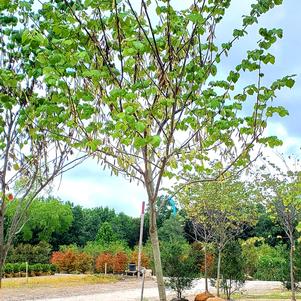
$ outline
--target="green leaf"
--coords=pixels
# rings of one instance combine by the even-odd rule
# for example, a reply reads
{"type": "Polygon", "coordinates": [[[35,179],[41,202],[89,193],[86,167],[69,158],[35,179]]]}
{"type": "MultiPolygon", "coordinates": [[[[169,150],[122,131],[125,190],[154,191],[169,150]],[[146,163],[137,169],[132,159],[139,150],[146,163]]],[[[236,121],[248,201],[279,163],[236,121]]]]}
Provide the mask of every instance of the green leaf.
{"type": "Polygon", "coordinates": [[[288,88],[292,88],[294,86],[295,82],[296,81],[291,78],[288,78],[286,81],[286,85],[288,88]]]}
{"type": "Polygon", "coordinates": [[[145,130],[146,126],[143,122],[137,122],[135,125],[136,130],[141,133],[145,130]]]}
{"type": "Polygon", "coordinates": [[[151,137],[151,141],[150,142],[152,146],[156,148],[157,146],[158,148],[161,142],[161,140],[160,136],[156,135],[151,137]]]}
{"type": "Polygon", "coordinates": [[[138,41],[134,41],[133,44],[134,48],[139,50],[143,50],[144,48],[144,44],[142,42],[138,41]]]}

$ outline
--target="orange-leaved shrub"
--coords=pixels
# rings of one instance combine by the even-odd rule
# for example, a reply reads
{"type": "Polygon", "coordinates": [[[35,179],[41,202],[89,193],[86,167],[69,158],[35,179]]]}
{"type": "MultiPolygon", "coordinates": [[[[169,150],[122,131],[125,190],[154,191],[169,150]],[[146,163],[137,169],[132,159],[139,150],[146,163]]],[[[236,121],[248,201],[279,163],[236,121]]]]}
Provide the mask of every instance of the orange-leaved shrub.
{"type": "Polygon", "coordinates": [[[110,253],[106,252],[107,253],[102,253],[96,258],[95,267],[96,271],[102,273],[106,272],[105,271],[105,264],[107,264],[107,273],[123,273],[127,269],[128,261],[128,257],[126,253],[124,252],[118,252],[114,255],[110,253]]]}
{"type": "Polygon", "coordinates": [[[59,271],[61,272],[72,273],[77,272],[84,273],[88,271],[91,271],[93,266],[93,257],[85,253],[83,253],[72,250],[68,249],[70,250],[63,251],[53,252],[51,259],[51,263],[56,266],[59,271]]]}
{"type": "Polygon", "coordinates": [[[112,264],[113,272],[116,273],[121,273],[125,272],[125,271],[127,267],[128,261],[128,257],[126,253],[124,252],[117,252],[112,258],[112,264]]]}
{"type": "Polygon", "coordinates": [[[85,273],[89,271],[92,271],[93,267],[93,263],[94,261],[92,256],[87,254],[83,252],[76,254],[75,263],[75,267],[76,271],[81,273],[85,273]]]}
{"type": "Polygon", "coordinates": [[[105,271],[105,264],[107,264],[107,271],[108,273],[113,272],[113,265],[112,258],[113,258],[112,254],[108,253],[102,253],[97,256],[95,264],[95,268],[97,272],[104,273],[105,271]]]}
{"type": "MultiPolygon", "coordinates": [[[[148,255],[143,252],[141,254],[141,266],[145,268],[149,268],[150,263],[150,259],[148,255]]],[[[138,252],[139,251],[135,250],[131,253],[130,260],[130,262],[135,264],[138,265],[138,252]]]]}

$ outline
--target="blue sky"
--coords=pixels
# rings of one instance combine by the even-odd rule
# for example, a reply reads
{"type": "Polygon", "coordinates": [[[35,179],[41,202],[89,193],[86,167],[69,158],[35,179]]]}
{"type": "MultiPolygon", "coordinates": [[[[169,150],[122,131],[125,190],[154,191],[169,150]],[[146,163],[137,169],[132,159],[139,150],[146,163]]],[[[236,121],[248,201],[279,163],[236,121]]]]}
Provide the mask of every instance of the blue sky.
{"type": "MultiPolygon", "coordinates": [[[[288,74],[296,74],[296,86],[291,90],[285,90],[278,94],[277,104],[285,106],[289,111],[290,115],[285,118],[273,118],[268,126],[268,134],[275,134],[284,141],[283,146],[276,151],[288,154],[294,153],[299,157],[301,142],[300,128],[301,114],[301,80],[300,76],[301,70],[301,21],[300,17],[301,7],[301,1],[291,0],[284,0],[283,5],[276,8],[263,17],[260,22],[260,27],[277,28],[283,28],[284,32],[284,36],[271,51],[276,57],[276,62],[274,66],[269,67],[265,70],[267,82],[288,74]]],[[[91,159],[64,174],[60,182],[57,181],[53,189],[52,194],[59,197],[65,201],[71,201],[86,207],[107,206],[114,209],[118,212],[122,211],[132,216],[139,216],[140,212],[141,202],[146,199],[146,194],[141,184],[138,187],[136,183],[130,183],[124,178],[110,176],[110,172],[102,170],[101,166],[91,159]]],[[[240,16],[248,12],[252,0],[234,0],[221,28],[217,31],[217,37],[225,38],[226,42],[228,37],[229,39],[233,29],[240,23],[240,16]]],[[[234,65],[245,54],[245,50],[254,48],[257,40],[256,33],[258,27],[250,32],[250,36],[239,42],[239,46],[234,48],[231,58],[224,62],[223,68],[227,69],[234,65]]],[[[178,6],[183,6],[186,1],[182,1],[176,0],[178,6]]],[[[273,151],[267,151],[267,155],[273,156],[273,151]]]]}

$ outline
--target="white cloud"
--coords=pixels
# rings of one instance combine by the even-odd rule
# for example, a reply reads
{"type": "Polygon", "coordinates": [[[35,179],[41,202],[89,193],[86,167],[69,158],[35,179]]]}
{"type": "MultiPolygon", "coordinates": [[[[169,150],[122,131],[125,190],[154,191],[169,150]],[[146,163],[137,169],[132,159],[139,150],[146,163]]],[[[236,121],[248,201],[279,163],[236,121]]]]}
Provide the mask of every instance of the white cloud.
{"type": "Polygon", "coordinates": [[[70,201],[76,204],[82,205],[84,207],[94,207],[107,206],[114,209],[118,212],[123,212],[132,216],[139,216],[142,201],[147,201],[147,196],[144,189],[141,184],[138,187],[136,183],[131,183],[122,177],[110,176],[109,172],[100,171],[100,167],[93,160],[88,160],[64,175],[61,181],[57,180],[54,185],[54,188],[52,194],[59,197],[65,201],[70,201]]]}

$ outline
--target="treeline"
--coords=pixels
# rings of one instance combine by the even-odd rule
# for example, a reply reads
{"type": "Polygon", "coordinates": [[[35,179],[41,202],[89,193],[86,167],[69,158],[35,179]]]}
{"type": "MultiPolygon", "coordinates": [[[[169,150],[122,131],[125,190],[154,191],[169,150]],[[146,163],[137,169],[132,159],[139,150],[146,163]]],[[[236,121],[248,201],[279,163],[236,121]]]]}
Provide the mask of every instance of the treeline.
{"type": "MultiPolygon", "coordinates": [[[[59,272],[75,273],[88,272],[95,273],[104,272],[105,263],[109,272],[120,273],[124,272],[130,262],[137,263],[137,247],[139,236],[140,218],[131,217],[123,213],[116,213],[114,209],[99,207],[90,209],[54,198],[50,197],[45,199],[36,199],[29,211],[27,218],[27,222],[17,236],[12,249],[8,252],[7,263],[13,264],[17,270],[20,264],[26,261],[31,265],[52,263],[59,272]]],[[[289,243],[283,228],[270,215],[263,204],[257,203],[253,208],[252,214],[257,217],[255,223],[246,227],[233,239],[225,247],[222,254],[220,271],[223,276],[220,285],[228,296],[241,287],[247,279],[270,280],[284,281],[285,287],[290,288],[289,275],[289,243]],[[230,287],[226,279],[232,279],[230,287]]],[[[178,210],[175,217],[171,207],[167,204],[158,203],[158,224],[162,261],[164,273],[177,283],[179,277],[188,282],[182,284],[181,290],[189,286],[194,277],[204,276],[205,270],[204,266],[206,257],[207,275],[212,281],[216,281],[218,256],[214,241],[204,242],[200,237],[196,237],[193,222],[184,210],[178,210]],[[206,246],[207,252],[203,253],[206,246]]],[[[148,231],[149,219],[148,212],[146,212],[144,227],[144,245],[142,262],[144,267],[154,269],[152,250],[149,239],[148,231]]],[[[301,281],[301,244],[296,244],[294,265],[296,281],[301,281]]],[[[7,226],[14,211],[14,207],[12,203],[8,212],[7,226]]],[[[10,264],[5,271],[7,275],[12,275],[10,264]]]]}
{"type": "MultiPolygon", "coordinates": [[[[72,245],[82,247],[86,246],[88,242],[93,242],[99,240],[109,240],[104,243],[112,241],[121,241],[130,248],[134,248],[138,244],[139,236],[140,218],[132,217],[122,213],[116,213],[115,210],[107,207],[85,208],[79,205],[75,205],[70,202],[64,202],[53,197],[36,199],[29,210],[26,223],[18,234],[14,242],[14,246],[21,244],[29,244],[34,246],[42,242],[46,242],[50,245],[51,251],[56,251],[60,249],[60,246],[72,245]]],[[[256,224],[245,228],[239,236],[240,239],[246,240],[253,237],[258,237],[263,239],[266,244],[272,247],[288,243],[284,230],[275,220],[271,218],[263,205],[258,204],[256,208],[258,217],[256,224]]],[[[190,243],[194,243],[194,231],[191,222],[182,209],[177,212],[185,220],[184,227],[184,235],[186,240],[190,243]]],[[[158,228],[162,227],[163,223],[172,216],[172,209],[167,205],[162,206],[158,206],[158,228]]],[[[148,223],[148,212],[146,212],[144,226],[144,244],[149,238],[148,232],[149,228],[148,223]]],[[[14,206],[10,206],[7,214],[6,229],[14,210],[14,206]]]]}
{"type": "MultiPolygon", "coordinates": [[[[14,245],[21,244],[28,244],[35,245],[42,241],[48,242],[51,246],[53,250],[58,250],[61,245],[76,245],[80,247],[84,246],[90,241],[95,241],[99,235],[99,231],[103,231],[102,225],[109,225],[112,231],[115,240],[121,240],[127,245],[132,248],[137,244],[139,237],[140,218],[134,218],[123,213],[116,213],[114,209],[110,209],[107,207],[85,208],[79,205],[75,205],[69,201],[65,203],[53,197],[36,199],[29,210],[26,223],[14,241],[14,245]]],[[[7,213],[6,228],[9,224],[14,211],[14,204],[11,204],[7,213]]],[[[148,234],[147,226],[145,226],[145,240],[147,240],[148,234]]]]}

